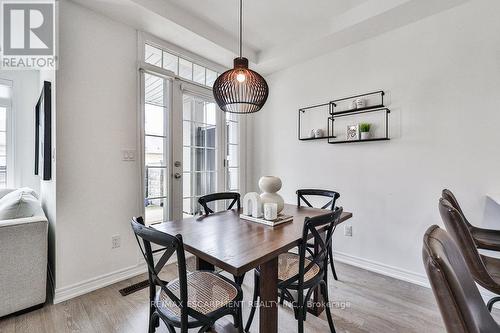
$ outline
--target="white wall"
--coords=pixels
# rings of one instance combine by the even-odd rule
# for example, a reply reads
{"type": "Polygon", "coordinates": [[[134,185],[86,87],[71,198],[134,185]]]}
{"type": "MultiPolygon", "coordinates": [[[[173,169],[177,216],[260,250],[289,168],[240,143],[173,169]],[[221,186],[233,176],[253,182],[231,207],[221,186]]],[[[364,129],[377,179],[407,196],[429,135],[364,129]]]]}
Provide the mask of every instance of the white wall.
{"type": "Polygon", "coordinates": [[[38,193],[40,189],[39,177],[34,175],[34,108],[38,100],[41,90],[39,90],[39,72],[34,70],[22,70],[18,71],[10,70],[2,70],[0,73],[0,78],[7,79],[13,81],[12,109],[13,121],[13,127],[14,151],[10,152],[14,158],[14,170],[7,170],[14,173],[13,182],[12,187],[20,187],[24,186],[32,188],[38,193]]]}
{"type": "Polygon", "coordinates": [[[137,79],[136,60],[137,50],[136,31],[68,1],[61,1],[59,17],[60,60],[57,76],[57,176],[56,299],[69,294],[98,278],[104,278],[112,273],[136,266],[139,258],[136,244],[130,229],[129,219],[140,212],[139,163],[121,161],[121,149],[137,149],[137,79]],[[111,239],[112,235],[122,235],[122,247],[111,250],[111,239]]]}
{"type": "Polygon", "coordinates": [[[442,223],[437,208],[441,188],[448,187],[455,191],[471,221],[479,226],[491,223],[483,220],[486,202],[485,193],[500,192],[500,156],[498,152],[500,113],[500,63],[499,20],[500,2],[493,0],[477,0],[333,53],[316,58],[276,73],[267,78],[270,88],[269,100],[263,110],[252,117],[249,142],[249,189],[255,188],[260,176],[269,174],[281,177],[284,185],[281,193],[287,202],[295,203],[295,190],[302,187],[335,189],[341,193],[340,204],[353,213],[353,238],[344,237],[342,227],[336,235],[334,248],[339,252],[387,267],[421,276],[424,272],[421,257],[422,236],[429,225],[442,223]],[[334,145],[321,141],[300,143],[297,139],[297,108],[378,89],[389,91],[393,140],[388,142],[334,145]]]}
{"type": "Polygon", "coordinates": [[[52,159],[51,180],[44,181],[39,177],[40,191],[40,198],[42,206],[49,222],[49,234],[48,259],[52,283],[55,284],[56,254],[55,255],[56,243],[56,188],[57,168],[56,161],[57,157],[56,152],[56,134],[57,130],[56,123],[57,90],[56,81],[56,72],[53,70],[41,70],[39,73],[39,90],[41,93],[45,81],[51,82],[51,90],[52,94],[51,99],[51,116],[52,126],[51,126],[52,159]]]}

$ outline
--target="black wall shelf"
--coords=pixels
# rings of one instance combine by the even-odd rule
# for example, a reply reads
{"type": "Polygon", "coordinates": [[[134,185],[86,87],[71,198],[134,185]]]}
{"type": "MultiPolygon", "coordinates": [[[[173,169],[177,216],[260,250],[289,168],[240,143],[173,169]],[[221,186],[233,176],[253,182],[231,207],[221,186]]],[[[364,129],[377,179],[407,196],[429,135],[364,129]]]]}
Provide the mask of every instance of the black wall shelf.
{"type": "Polygon", "coordinates": [[[328,113],[331,114],[332,112],[332,107],[331,102],[327,102],[329,103],[325,103],[307,107],[299,109],[298,114],[298,139],[301,141],[323,140],[328,139],[332,139],[336,138],[335,136],[331,135],[330,136],[329,127],[330,129],[329,124],[328,118],[326,121],[326,128],[327,134],[326,136],[318,137],[301,137],[301,117],[307,112],[312,112],[320,110],[320,108],[328,107],[329,108],[328,113]]]}
{"type": "Polygon", "coordinates": [[[361,140],[363,139],[355,140],[351,140],[333,141],[327,143],[331,144],[335,144],[354,143],[368,142],[379,141],[386,141],[391,139],[389,138],[369,138],[371,139],[367,139],[361,140]]]}
{"type": "Polygon", "coordinates": [[[384,107],[384,100],[385,92],[381,90],[379,91],[371,92],[342,98],[331,101],[330,104],[332,105],[331,110],[331,114],[335,113],[339,114],[342,112],[360,111],[365,110],[384,107]],[[361,108],[348,108],[347,110],[335,111],[335,109],[345,102],[351,101],[365,97],[365,103],[368,103],[367,100],[369,96],[377,97],[378,101],[373,104],[369,104],[361,108]]]}
{"type": "Polygon", "coordinates": [[[321,140],[326,139],[329,144],[357,143],[363,142],[384,141],[390,140],[389,135],[389,115],[391,111],[384,104],[385,91],[381,90],[373,92],[351,96],[333,100],[328,103],[319,104],[299,109],[298,114],[298,139],[301,141],[321,140]],[[339,118],[376,112],[385,112],[385,136],[366,139],[350,140],[334,140],[339,138],[333,134],[335,134],[335,119],[339,118]],[[328,105],[327,130],[327,135],[319,138],[311,137],[301,137],[301,126],[302,116],[307,112],[326,107],[328,105]],[[360,108],[352,108],[353,101],[360,98],[364,98],[364,102],[366,105],[360,108]]]}
{"type": "Polygon", "coordinates": [[[369,113],[380,112],[384,112],[385,132],[385,136],[366,139],[350,140],[328,140],[328,144],[332,144],[349,143],[356,142],[381,141],[390,140],[389,135],[389,119],[390,109],[383,107],[372,107],[358,110],[345,111],[334,113],[328,118],[329,124],[328,131],[333,134],[335,131],[334,124],[335,126],[335,119],[369,113]]]}
{"type": "Polygon", "coordinates": [[[382,105],[379,105],[361,108],[350,110],[335,112],[330,113],[333,115],[335,115],[352,114],[357,114],[362,113],[365,111],[370,111],[384,108],[384,107],[383,103],[382,105]]]}

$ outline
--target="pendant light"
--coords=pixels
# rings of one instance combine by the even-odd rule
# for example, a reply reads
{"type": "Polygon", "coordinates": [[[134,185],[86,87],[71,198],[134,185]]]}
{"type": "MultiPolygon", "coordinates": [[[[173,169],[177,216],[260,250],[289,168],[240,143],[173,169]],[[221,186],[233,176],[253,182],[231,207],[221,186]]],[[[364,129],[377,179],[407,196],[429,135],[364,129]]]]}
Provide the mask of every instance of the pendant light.
{"type": "Polygon", "coordinates": [[[239,57],[234,59],[234,68],[223,73],[215,80],[213,87],[213,92],[215,100],[221,109],[226,112],[241,114],[253,113],[259,111],[263,106],[267,99],[269,91],[267,83],[262,76],[248,68],[249,63],[247,58],[242,57],[242,0],[240,0],[240,28],[239,57]]]}

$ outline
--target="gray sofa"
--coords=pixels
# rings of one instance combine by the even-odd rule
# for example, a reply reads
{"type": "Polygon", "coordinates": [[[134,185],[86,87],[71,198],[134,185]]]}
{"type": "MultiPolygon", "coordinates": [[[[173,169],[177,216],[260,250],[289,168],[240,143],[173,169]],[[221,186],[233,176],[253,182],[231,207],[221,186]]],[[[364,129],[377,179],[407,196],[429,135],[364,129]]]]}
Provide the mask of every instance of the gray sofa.
{"type": "Polygon", "coordinates": [[[10,197],[17,194],[20,190],[7,189],[9,190],[0,190],[0,313],[0,317],[45,303],[46,298],[47,270],[48,221],[41,207],[36,194],[26,189],[18,196],[28,200],[22,201],[21,206],[12,208],[12,203],[8,208],[9,214],[4,213],[7,204],[1,200],[10,192],[10,197]]]}

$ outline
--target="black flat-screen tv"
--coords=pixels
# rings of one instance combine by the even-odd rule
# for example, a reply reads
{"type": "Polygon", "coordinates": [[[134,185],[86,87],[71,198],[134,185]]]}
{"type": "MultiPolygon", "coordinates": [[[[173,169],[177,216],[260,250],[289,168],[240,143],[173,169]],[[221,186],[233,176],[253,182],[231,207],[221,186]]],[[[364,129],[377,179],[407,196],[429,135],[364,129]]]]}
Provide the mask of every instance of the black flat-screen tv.
{"type": "Polygon", "coordinates": [[[51,180],[51,172],[52,160],[51,117],[52,114],[51,109],[51,83],[48,81],[44,81],[42,91],[38,101],[35,107],[35,167],[34,171],[35,175],[39,175],[44,180],[51,180]]]}

